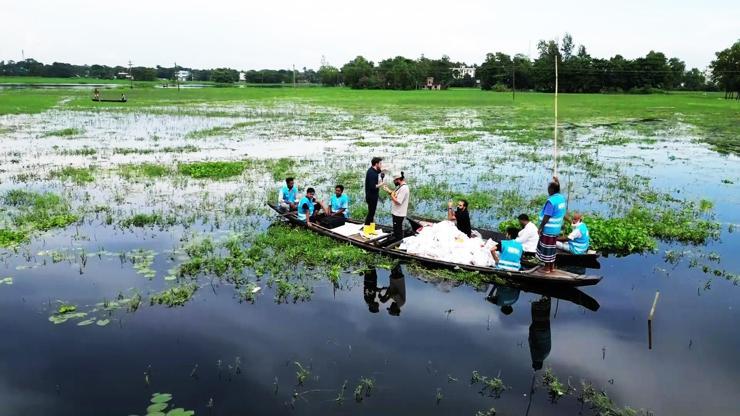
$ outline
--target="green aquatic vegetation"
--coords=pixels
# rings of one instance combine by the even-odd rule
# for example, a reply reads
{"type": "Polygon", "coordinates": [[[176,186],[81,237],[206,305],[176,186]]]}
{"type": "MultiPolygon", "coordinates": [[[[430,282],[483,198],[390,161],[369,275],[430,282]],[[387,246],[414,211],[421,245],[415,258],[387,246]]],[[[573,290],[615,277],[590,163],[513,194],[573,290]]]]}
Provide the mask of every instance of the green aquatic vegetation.
{"type": "Polygon", "coordinates": [[[12,277],[3,277],[5,278],[0,278],[0,285],[12,285],[14,281],[12,277]]]}
{"type": "Polygon", "coordinates": [[[5,228],[0,228],[0,248],[5,248],[17,246],[28,241],[28,233],[23,231],[16,231],[5,228]]]}
{"type": "Polygon", "coordinates": [[[146,410],[147,412],[147,416],[194,416],[195,412],[191,410],[186,410],[183,408],[178,408],[170,407],[172,398],[172,395],[168,393],[154,393],[150,399],[150,403],[146,410]]]}
{"type": "Polygon", "coordinates": [[[370,397],[372,391],[375,387],[375,381],[373,378],[361,377],[357,386],[354,391],[354,396],[357,403],[362,402],[365,397],[370,397]]]}
{"type": "Polygon", "coordinates": [[[72,149],[65,149],[60,152],[61,155],[72,156],[92,156],[97,154],[97,150],[93,148],[83,147],[84,148],[72,149]]]}
{"type": "Polygon", "coordinates": [[[275,287],[275,301],[278,303],[284,303],[290,300],[294,303],[306,301],[310,300],[313,293],[313,288],[306,282],[292,282],[283,278],[279,278],[272,281],[275,287]]]}
{"type": "Polygon", "coordinates": [[[493,408],[491,408],[487,410],[481,410],[476,412],[475,416],[495,416],[496,414],[496,409],[492,407],[493,408]]]}
{"type": "Polygon", "coordinates": [[[303,385],[306,380],[310,377],[311,372],[309,368],[304,367],[300,362],[296,361],[294,363],[297,368],[296,373],[297,386],[298,385],[303,385]]]}
{"type": "Polygon", "coordinates": [[[78,319],[87,316],[87,313],[83,312],[78,312],[76,305],[60,302],[60,304],[52,315],[49,316],[49,321],[55,324],[60,324],[64,323],[69,320],[74,319],[78,319]]]}
{"type": "Polygon", "coordinates": [[[142,163],[138,164],[126,164],[119,167],[120,176],[126,179],[137,178],[143,177],[144,178],[159,178],[170,175],[172,172],[171,168],[165,165],[153,163],[142,163]]]}
{"type": "Polygon", "coordinates": [[[127,218],[121,220],[120,225],[127,228],[134,227],[149,227],[158,226],[162,227],[176,225],[177,218],[173,215],[165,215],[161,213],[139,213],[127,218]]]}
{"type": "Polygon", "coordinates": [[[178,164],[177,169],[180,174],[198,179],[210,178],[208,179],[225,179],[241,175],[248,165],[248,162],[242,161],[205,161],[201,162],[194,162],[178,164]]]}
{"type": "Polygon", "coordinates": [[[562,384],[557,377],[553,373],[551,368],[547,368],[544,373],[542,377],[542,385],[548,389],[548,393],[552,402],[557,402],[560,398],[569,393],[569,388],[562,384]]]}
{"type": "Polygon", "coordinates": [[[373,141],[369,141],[359,140],[361,141],[356,141],[352,142],[352,145],[359,147],[371,147],[376,148],[381,146],[382,144],[381,142],[373,141]]]}
{"type": "Polygon", "coordinates": [[[156,271],[152,267],[156,253],[152,250],[136,249],[126,253],[126,257],[132,261],[136,273],[153,280],[156,275],[156,271]]]}
{"type": "Polygon", "coordinates": [[[72,213],[68,202],[58,195],[51,193],[39,193],[16,189],[3,194],[2,202],[8,207],[7,213],[15,228],[0,228],[0,246],[6,247],[16,245],[26,241],[32,231],[45,231],[55,228],[62,228],[79,220],[78,216],[72,213]]]}
{"type": "Polygon", "coordinates": [[[150,305],[156,305],[154,304],[164,305],[168,307],[183,306],[190,300],[191,300],[198,288],[198,286],[194,283],[190,283],[172,287],[150,296],[150,305]]]}
{"type": "Polygon", "coordinates": [[[296,163],[293,159],[285,158],[281,158],[277,159],[269,159],[258,162],[257,166],[260,167],[269,172],[274,181],[284,181],[286,177],[295,176],[296,163]]]}
{"type": "Polygon", "coordinates": [[[701,199],[699,203],[699,209],[700,211],[705,213],[710,211],[713,209],[714,205],[712,201],[705,199],[701,199]]]}
{"type": "Polygon", "coordinates": [[[68,166],[51,172],[51,177],[59,179],[63,181],[69,181],[79,185],[94,182],[95,178],[94,173],[94,167],[87,167],[83,168],[71,167],[68,166]]]}
{"type": "Polygon", "coordinates": [[[217,126],[210,128],[204,129],[191,131],[186,134],[184,138],[191,139],[198,139],[210,137],[214,136],[223,135],[227,133],[231,130],[230,127],[217,126]]]}
{"type": "Polygon", "coordinates": [[[452,143],[452,144],[456,143],[465,142],[474,142],[478,140],[479,136],[471,134],[469,135],[462,135],[458,136],[446,137],[445,139],[448,143],[452,143]]]}
{"type": "Polygon", "coordinates": [[[85,131],[78,128],[65,128],[63,129],[55,130],[43,133],[42,137],[68,137],[80,135],[85,131]]]}
{"type": "Polygon", "coordinates": [[[511,388],[504,384],[503,380],[500,378],[500,374],[495,377],[490,377],[482,375],[476,370],[472,372],[471,379],[471,385],[481,384],[480,394],[483,394],[487,392],[489,396],[499,399],[502,393],[511,388]]]}
{"type": "Polygon", "coordinates": [[[580,382],[582,386],[580,395],[578,397],[578,401],[589,406],[595,415],[602,416],[647,416],[653,414],[642,409],[636,410],[629,407],[620,408],[611,400],[605,392],[597,389],[590,383],[584,381],[580,382]]]}

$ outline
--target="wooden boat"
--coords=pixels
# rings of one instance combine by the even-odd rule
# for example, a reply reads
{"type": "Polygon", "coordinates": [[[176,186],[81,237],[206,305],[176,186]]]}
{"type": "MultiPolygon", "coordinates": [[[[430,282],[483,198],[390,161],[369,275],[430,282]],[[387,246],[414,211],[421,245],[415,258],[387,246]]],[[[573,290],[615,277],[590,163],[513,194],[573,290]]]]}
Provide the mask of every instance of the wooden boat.
{"type": "Polygon", "coordinates": [[[509,271],[494,268],[455,263],[429,258],[407,252],[398,248],[400,241],[388,244],[393,228],[385,226],[375,226],[381,232],[378,237],[367,239],[359,232],[363,222],[350,219],[345,226],[340,229],[329,229],[313,222],[310,228],[302,221],[298,220],[295,212],[282,213],[274,203],[266,204],[278,213],[283,219],[296,226],[305,227],[315,233],[329,237],[338,241],[344,242],[371,252],[382,254],[401,260],[417,262],[428,267],[462,270],[497,276],[513,281],[518,281],[548,285],[579,286],[595,285],[601,280],[600,276],[581,275],[558,269],[552,273],[544,273],[542,266],[536,266],[520,271],[509,271]],[[354,227],[356,232],[346,232],[354,227]]]}
{"type": "MultiPolygon", "coordinates": [[[[600,269],[600,265],[597,260],[601,255],[601,253],[591,250],[584,254],[575,254],[562,250],[558,250],[556,257],[556,265],[577,266],[596,269],[600,269]]],[[[480,233],[483,239],[492,239],[497,242],[507,239],[506,234],[496,231],[477,228],[473,229],[480,233]]],[[[435,220],[421,217],[408,217],[414,228],[418,228],[439,222],[435,220]]],[[[525,253],[523,261],[526,263],[534,263],[538,261],[534,257],[534,253],[525,253]]]]}
{"type": "Polygon", "coordinates": [[[116,102],[123,103],[127,102],[127,99],[123,98],[124,99],[105,99],[92,97],[92,101],[97,102],[116,102]]]}

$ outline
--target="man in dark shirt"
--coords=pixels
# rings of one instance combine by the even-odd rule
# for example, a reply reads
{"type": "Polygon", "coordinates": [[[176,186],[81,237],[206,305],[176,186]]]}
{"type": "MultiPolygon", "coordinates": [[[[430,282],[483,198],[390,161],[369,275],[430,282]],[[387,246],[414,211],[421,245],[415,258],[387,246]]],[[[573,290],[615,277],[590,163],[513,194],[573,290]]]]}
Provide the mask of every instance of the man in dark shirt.
{"type": "Polygon", "coordinates": [[[381,172],[382,168],[382,158],[378,157],[373,157],[371,161],[371,166],[366,173],[365,184],[365,197],[368,208],[368,212],[365,221],[365,225],[369,225],[374,222],[374,218],[377,206],[379,194],[379,189],[382,185],[384,176],[381,172]]]}
{"type": "Polygon", "coordinates": [[[458,229],[469,237],[471,236],[472,231],[468,208],[468,201],[464,199],[460,199],[457,204],[457,210],[453,211],[452,207],[453,205],[452,201],[448,201],[448,220],[455,221],[458,229]]]}

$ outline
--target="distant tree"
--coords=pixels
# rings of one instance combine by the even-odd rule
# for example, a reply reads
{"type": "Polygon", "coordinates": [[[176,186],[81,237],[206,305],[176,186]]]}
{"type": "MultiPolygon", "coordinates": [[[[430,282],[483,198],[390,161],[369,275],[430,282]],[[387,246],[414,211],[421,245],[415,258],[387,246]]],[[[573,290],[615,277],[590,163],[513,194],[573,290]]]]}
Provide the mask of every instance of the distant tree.
{"type": "Polygon", "coordinates": [[[106,79],[110,79],[114,78],[115,74],[113,68],[107,66],[99,65],[92,65],[89,70],[89,75],[91,78],[106,79]]]}
{"type": "Polygon", "coordinates": [[[56,77],[67,78],[72,77],[76,74],[73,67],[70,63],[66,63],[55,62],[50,65],[44,67],[43,76],[50,77],[56,77]]]}
{"type": "Polygon", "coordinates": [[[371,82],[371,78],[373,74],[374,65],[371,61],[367,61],[363,56],[357,56],[356,58],[346,64],[341,68],[341,72],[345,85],[346,85],[352,88],[369,88],[375,82],[371,82]]]}
{"type": "Polygon", "coordinates": [[[239,77],[238,71],[232,69],[226,68],[218,68],[211,71],[210,80],[213,82],[223,84],[230,84],[238,81],[239,77]]]}
{"type": "Polygon", "coordinates": [[[513,63],[510,56],[500,52],[486,54],[486,59],[477,70],[477,75],[481,83],[481,89],[486,90],[490,90],[497,84],[511,88],[512,84],[512,77],[513,63]]]}
{"type": "Polygon", "coordinates": [[[156,78],[156,71],[154,68],[140,67],[133,67],[131,73],[134,80],[139,81],[154,81],[156,78]]]}
{"type": "Polygon", "coordinates": [[[340,82],[340,74],[339,70],[335,67],[329,65],[321,66],[318,72],[318,76],[320,83],[326,86],[337,86],[340,82]]]}
{"type": "Polygon", "coordinates": [[[693,91],[699,91],[707,89],[706,80],[705,76],[701,71],[696,68],[692,68],[691,70],[686,72],[683,77],[682,89],[693,91]]]}
{"type": "Polygon", "coordinates": [[[725,92],[725,99],[730,99],[735,98],[740,100],[740,39],[730,47],[715,53],[716,57],[711,63],[709,67],[712,72],[711,77],[712,81],[717,84],[718,87],[725,92]]]}
{"type": "Polygon", "coordinates": [[[406,90],[413,89],[417,87],[421,74],[417,67],[416,61],[400,56],[398,56],[392,59],[388,59],[380,62],[375,75],[377,80],[375,87],[382,88],[406,90]]]}

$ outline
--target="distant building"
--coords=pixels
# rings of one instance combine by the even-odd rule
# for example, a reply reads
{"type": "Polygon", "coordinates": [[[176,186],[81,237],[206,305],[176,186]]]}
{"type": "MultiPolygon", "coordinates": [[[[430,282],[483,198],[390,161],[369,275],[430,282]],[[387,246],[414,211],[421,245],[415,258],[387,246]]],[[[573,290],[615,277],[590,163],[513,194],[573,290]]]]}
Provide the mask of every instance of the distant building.
{"type": "Polygon", "coordinates": [[[452,68],[452,73],[454,78],[457,79],[461,79],[465,78],[466,75],[470,76],[471,78],[475,78],[476,67],[466,67],[460,66],[462,67],[452,68]]]}
{"type": "Polygon", "coordinates": [[[239,72],[239,81],[242,82],[246,81],[246,73],[244,72],[239,72]]]}
{"type": "Polygon", "coordinates": [[[182,82],[187,81],[191,78],[191,71],[185,70],[178,70],[175,74],[176,77],[178,81],[182,82]]]}
{"type": "Polygon", "coordinates": [[[116,78],[119,79],[130,79],[131,77],[131,75],[127,72],[119,72],[116,74],[116,78]]]}
{"type": "Polygon", "coordinates": [[[435,90],[441,90],[442,88],[441,84],[439,83],[435,83],[434,81],[434,77],[427,77],[426,79],[426,83],[421,86],[422,89],[435,90]]]}

